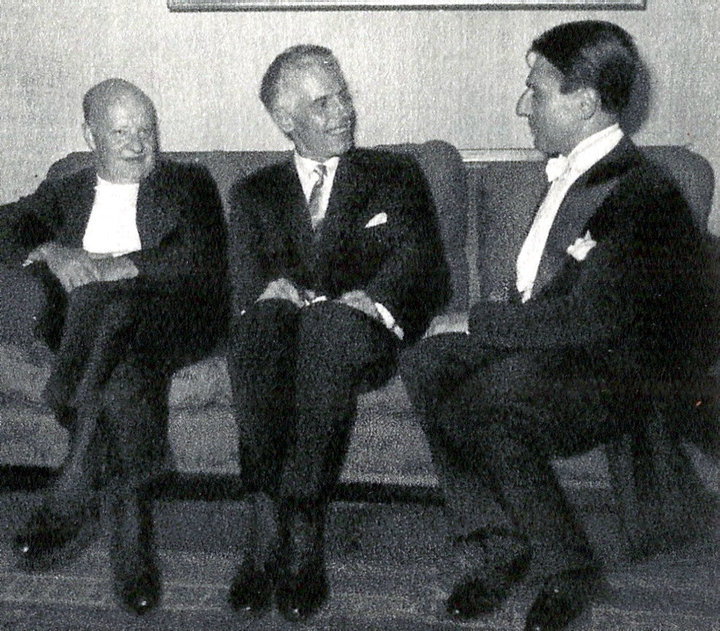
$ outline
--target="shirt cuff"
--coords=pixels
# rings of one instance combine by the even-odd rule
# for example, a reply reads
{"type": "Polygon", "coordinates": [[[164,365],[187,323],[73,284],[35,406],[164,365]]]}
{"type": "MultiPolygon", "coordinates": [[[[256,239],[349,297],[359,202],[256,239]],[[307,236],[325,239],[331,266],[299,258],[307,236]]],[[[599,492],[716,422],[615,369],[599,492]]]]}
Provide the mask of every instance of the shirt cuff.
{"type": "Polygon", "coordinates": [[[375,302],[375,305],[379,313],[386,328],[394,334],[402,341],[404,337],[404,331],[396,322],[389,310],[380,303],[375,302]]]}

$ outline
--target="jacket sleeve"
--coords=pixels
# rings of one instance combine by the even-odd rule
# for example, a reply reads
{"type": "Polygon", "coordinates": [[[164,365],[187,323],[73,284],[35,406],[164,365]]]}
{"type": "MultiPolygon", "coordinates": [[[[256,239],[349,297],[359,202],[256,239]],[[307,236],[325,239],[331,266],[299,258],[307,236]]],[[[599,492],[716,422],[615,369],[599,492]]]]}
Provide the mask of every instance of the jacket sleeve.
{"type": "Polygon", "coordinates": [[[0,260],[7,265],[20,265],[30,251],[42,244],[53,240],[65,219],[58,203],[54,182],[45,179],[35,192],[12,203],[0,206],[0,260]]]}
{"type": "Polygon", "coordinates": [[[406,340],[411,342],[423,332],[431,320],[448,302],[451,294],[449,269],[445,257],[434,205],[427,183],[419,167],[412,161],[399,161],[392,178],[388,178],[383,187],[378,187],[370,201],[368,216],[384,212],[398,222],[391,236],[391,247],[380,268],[366,288],[367,294],[387,308],[406,333],[406,340]]]}
{"type": "Polygon", "coordinates": [[[551,290],[522,304],[518,302],[480,302],[471,307],[469,325],[471,334],[484,344],[496,348],[523,350],[545,350],[575,347],[584,348],[615,338],[634,318],[635,301],[631,297],[632,286],[631,275],[625,267],[626,256],[631,252],[621,244],[600,241],[583,262],[568,261],[563,274],[574,277],[570,291],[553,294],[551,290]]]}
{"type": "Polygon", "coordinates": [[[266,285],[266,267],[263,263],[263,229],[257,218],[258,201],[251,191],[248,180],[240,180],[233,187],[230,194],[228,227],[229,229],[228,260],[229,278],[231,279],[232,315],[238,315],[258,297],[266,285]]]}
{"type": "Polygon", "coordinates": [[[177,281],[193,283],[217,282],[218,278],[225,278],[227,266],[226,248],[227,244],[227,233],[221,200],[216,183],[206,168],[184,166],[162,184],[171,189],[163,191],[162,199],[174,199],[176,222],[172,229],[165,234],[156,245],[128,255],[138,268],[140,276],[156,281],[177,281]]]}

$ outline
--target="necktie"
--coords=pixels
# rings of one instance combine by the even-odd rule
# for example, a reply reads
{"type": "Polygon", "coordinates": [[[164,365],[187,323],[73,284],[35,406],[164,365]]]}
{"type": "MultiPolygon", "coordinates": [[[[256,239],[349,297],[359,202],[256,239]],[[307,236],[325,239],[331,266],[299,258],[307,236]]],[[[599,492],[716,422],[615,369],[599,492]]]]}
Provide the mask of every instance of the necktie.
{"type": "Polygon", "coordinates": [[[317,229],[323,218],[324,217],[322,212],[321,201],[323,186],[326,173],[327,170],[325,164],[317,164],[314,169],[314,173],[318,176],[312,190],[308,202],[308,207],[310,214],[311,221],[313,229],[317,229]]]}

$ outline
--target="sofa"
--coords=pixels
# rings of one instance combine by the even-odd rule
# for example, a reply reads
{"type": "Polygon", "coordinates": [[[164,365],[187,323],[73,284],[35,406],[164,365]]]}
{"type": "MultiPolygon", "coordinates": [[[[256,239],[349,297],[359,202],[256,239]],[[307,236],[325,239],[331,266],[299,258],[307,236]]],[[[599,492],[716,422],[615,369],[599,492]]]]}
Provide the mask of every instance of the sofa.
{"type": "MultiPolygon", "coordinates": [[[[526,227],[545,187],[541,156],[533,151],[496,150],[460,152],[447,142],[434,140],[422,143],[387,146],[389,150],[413,155],[423,170],[433,193],[453,282],[453,297],[445,312],[437,317],[430,328],[441,330],[443,322],[457,313],[465,313],[472,302],[505,293],[514,273],[514,255],[519,249],[526,227]]],[[[357,488],[371,489],[370,498],[382,498],[389,488],[411,496],[420,489],[422,497],[438,497],[437,482],[426,443],[398,376],[382,389],[362,395],[340,489],[357,488]]],[[[216,355],[176,372],[171,386],[169,431],[172,450],[170,469],[183,475],[233,477],[237,472],[237,431],[232,415],[229,381],[222,349],[216,355]]],[[[0,348],[0,464],[8,474],[29,468],[53,471],[62,462],[68,437],[41,402],[41,391],[50,369],[51,353],[39,342],[31,349],[4,343],[0,348]]],[[[668,168],[686,194],[698,225],[706,227],[715,183],[711,168],[704,158],[680,146],[644,147],[649,156],[668,168]]],[[[167,153],[169,158],[206,164],[217,182],[227,208],[226,196],[234,180],[260,167],[287,157],[287,152],[215,151],[167,153]]],[[[582,456],[555,463],[565,485],[609,488],[621,469],[610,467],[601,448],[582,456]]],[[[60,177],[90,163],[90,153],[71,153],[52,165],[47,176],[60,177]]]]}

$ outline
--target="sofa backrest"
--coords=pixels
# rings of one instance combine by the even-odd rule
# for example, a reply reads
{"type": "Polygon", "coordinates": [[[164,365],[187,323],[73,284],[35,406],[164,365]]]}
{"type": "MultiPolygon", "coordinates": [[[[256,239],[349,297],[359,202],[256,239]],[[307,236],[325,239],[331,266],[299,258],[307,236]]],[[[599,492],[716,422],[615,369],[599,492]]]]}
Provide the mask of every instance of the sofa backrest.
{"type": "MultiPolygon", "coordinates": [[[[471,301],[507,296],[515,281],[515,260],[547,185],[544,169],[544,161],[539,154],[528,157],[527,153],[517,152],[518,159],[495,160],[477,161],[469,165],[471,194],[476,206],[477,264],[472,276],[471,301]]],[[[715,182],[712,167],[704,157],[684,147],[678,146],[649,146],[640,148],[647,157],[659,164],[676,183],[688,202],[697,226],[706,231],[711,209],[715,182]]]]}
{"type": "MultiPolygon", "coordinates": [[[[455,147],[444,141],[432,140],[422,143],[413,143],[382,146],[389,151],[411,155],[423,170],[434,199],[446,254],[450,267],[453,286],[453,298],[447,310],[465,311],[468,304],[468,281],[469,271],[466,253],[468,218],[468,204],[466,171],[460,154],[455,147]]],[[[227,199],[229,191],[235,181],[260,168],[289,158],[289,151],[200,151],[196,152],[165,152],[163,156],[173,160],[203,164],[209,169],[217,184],[224,202],[226,215],[229,211],[227,199]]],[[[69,154],[52,165],[48,172],[48,177],[63,177],[91,164],[91,155],[88,151],[69,154]]]]}

